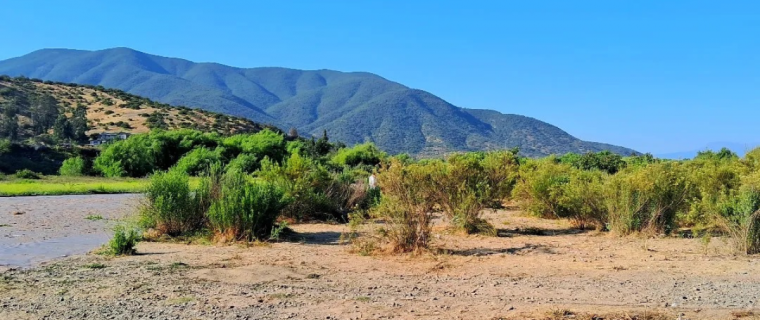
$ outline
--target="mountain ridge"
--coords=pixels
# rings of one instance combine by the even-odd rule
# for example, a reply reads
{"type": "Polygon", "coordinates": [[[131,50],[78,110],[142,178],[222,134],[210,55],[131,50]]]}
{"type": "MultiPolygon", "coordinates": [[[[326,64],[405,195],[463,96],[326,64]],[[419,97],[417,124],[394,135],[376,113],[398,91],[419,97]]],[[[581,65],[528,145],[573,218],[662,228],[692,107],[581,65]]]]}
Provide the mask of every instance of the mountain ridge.
{"type": "Polygon", "coordinates": [[[0,61],[0,74],[115,88],[171,105],[183,105],[247,118],[257,122],[273,124],[284,129],[295,126],[302,134],[319,135],[326,130],[331,138],[351,144],[369,141],[392,153],[404,152],[419,155],[437,155],[458,151],[469,151],[519,147],[524,155],[533,156],[571,152],[580,153],[607,150],[626,155],[637,152],[623,147],[580,140],[558,128],[530,117],[500,113],[496,111],[460,108],[426,91],[412,88],[368,72],[343,72],[325,69],[315,70],[301,70],[278,67],[238,68],[212,62],[198,63],[183,59],[158,56],[123,47],[94,51],[67,49],[41,49],[20,57],[0,61]]]}

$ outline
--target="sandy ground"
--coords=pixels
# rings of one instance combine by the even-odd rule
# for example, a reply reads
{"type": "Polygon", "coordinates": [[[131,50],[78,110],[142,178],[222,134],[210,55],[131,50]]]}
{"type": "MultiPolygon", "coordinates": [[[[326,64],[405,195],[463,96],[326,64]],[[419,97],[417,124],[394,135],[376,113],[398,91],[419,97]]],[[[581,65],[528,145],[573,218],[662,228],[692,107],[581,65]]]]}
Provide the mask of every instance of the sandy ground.
{"type": "Polygon", "coordinates": [[[752,312],[760,313],[760,258],[732,255],[726,244],[715,238],[708,245],[697,239],[616,237],[603,233],[573,231],[565,222],[526,218],[513,211],[487,213],[487,218],[502,230],[499,237],[470,236],[441,234],[433,245],[445,253],[395,256],[384,255],[360,256],[340,241],[340,235],[348,230],[343,225],[309,224],[292,226],[297,233],[292,241],[260,245],[195,245],[160,243],[139,243],[137,256],[112,258],[95,255],[74,256],[28,269],[11,269],[0,273],[0,319],[529,319],[582,318],[596,314],[605,319],[713,319],[756,318],[752,312]]]}

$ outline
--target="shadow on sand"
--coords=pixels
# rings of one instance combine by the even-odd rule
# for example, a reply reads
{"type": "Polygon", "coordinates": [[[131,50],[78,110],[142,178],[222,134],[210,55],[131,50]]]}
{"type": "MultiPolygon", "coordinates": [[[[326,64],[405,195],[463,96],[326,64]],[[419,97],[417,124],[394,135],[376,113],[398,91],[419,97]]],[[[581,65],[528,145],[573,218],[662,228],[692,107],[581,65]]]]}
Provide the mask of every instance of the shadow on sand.
{"type": "Polygon", "coordinates": [[[505,254],[516,255],[536,252],[537,253],[554,254],[550,247],[542,245],[526,244],[524,246],[520,247],[498,249],[490,248],[476,248],[459,250],[457,249],[439,249],[436,251],[440,254],[447,254],[461,256],[486,256],[500,254],[505,254]]]}
{"type": "Polygon", "coordinates": [[[510,237],[531,235],[534,236],[556,236],[561,235],[582,234],[587,232],[590,230],[581,230],[576,228],[558,229],[525,228],[517,228],[513,229],[497,229],[497,237],[510,237]]]}
{"type": "Polygon", "coordinates": [[[328,231],[323,232],[300,232],[298,233],[294,232],[287,234],[284,240],[290,242],[297,242],[306,244],[325,245],[340,245],[342,244],[340,240],[341,236],[341,232],[328,231]]]}

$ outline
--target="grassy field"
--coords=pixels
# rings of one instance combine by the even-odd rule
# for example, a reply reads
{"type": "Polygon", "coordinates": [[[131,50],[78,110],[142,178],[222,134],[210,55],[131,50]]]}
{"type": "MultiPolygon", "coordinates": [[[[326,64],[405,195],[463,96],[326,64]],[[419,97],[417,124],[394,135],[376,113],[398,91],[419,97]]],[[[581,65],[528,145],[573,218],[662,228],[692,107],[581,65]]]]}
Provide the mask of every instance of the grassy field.
{"type": "Polygon", "coordinates": [[[145,179],[118,179],[94,177],[75,177],[45,176],[38,180],[19,179],[8,177],[0,181],[0,196],[24,196],[47,195],[96,194],[137,193],[143,192],[149,180],[145,179]]]}
{"type": "MultiPolygon", "coordinates": [[[[140,193],[144,191],[150,179],[121,178],[81,177],[44,176],[39,180],[19,179],[9,176],[0,179],[0,197],[19,196],[62,195],[94,194],[140,193]]],[[[196,178],[191,178],[190,184],[193,189],[199,185],[200,180],[196,178]]]]}

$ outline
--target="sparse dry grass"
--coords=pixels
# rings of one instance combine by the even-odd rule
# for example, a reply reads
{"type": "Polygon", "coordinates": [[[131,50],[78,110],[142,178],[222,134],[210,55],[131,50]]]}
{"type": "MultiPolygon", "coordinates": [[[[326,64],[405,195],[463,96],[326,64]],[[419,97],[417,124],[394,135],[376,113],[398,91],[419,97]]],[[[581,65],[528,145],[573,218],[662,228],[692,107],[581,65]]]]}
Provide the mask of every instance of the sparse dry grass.
{"type": "Polygon", "coordinates": [[[556,309],[546,313],[546,316],[542,319],[547,320],[562,320],[566,319],[583,320],[672,320],[677,318],[679,316],[675,316],[655,311],[645,312],[627,312],[605,313],[577,313],[567,309],[556,309]]]}

